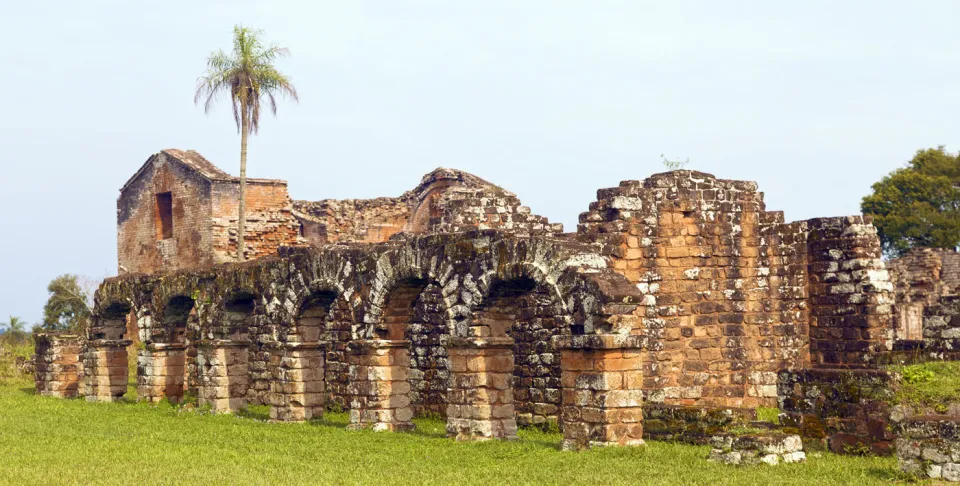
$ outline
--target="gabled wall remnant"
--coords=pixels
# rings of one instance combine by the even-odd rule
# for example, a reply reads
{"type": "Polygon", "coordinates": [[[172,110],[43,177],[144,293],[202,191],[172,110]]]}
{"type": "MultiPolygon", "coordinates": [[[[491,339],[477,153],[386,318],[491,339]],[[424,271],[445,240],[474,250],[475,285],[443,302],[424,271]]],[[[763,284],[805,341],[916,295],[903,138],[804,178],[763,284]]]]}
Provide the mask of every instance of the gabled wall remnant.
{"type": "MultiPolygon", "coordinates": [[[[239,179],[224,172],[195,152],[167,149],[151,156],[138,171],[121,189],[117,204],[118,240],[118,265],[120,274],[203,267],[237,260],[237,232],[239,179]]],[[[245,239],[249,258],[256,258],[274,253],[281,246],[298,244],[300,227],[293,215],[285,181],[249,178],[247,182],[245,239]]]]}

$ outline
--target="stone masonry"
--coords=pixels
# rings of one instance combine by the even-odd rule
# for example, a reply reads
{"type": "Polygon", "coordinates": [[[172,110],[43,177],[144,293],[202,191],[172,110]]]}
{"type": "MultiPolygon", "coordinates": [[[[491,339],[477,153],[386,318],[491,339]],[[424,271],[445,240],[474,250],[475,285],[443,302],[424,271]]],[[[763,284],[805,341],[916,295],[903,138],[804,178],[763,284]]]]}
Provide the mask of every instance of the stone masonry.
{"type": "Polygon", "coordinates": [[[782,374],[816,370],[828,374],[873,369],[893,344],[893,290],[871,219],[857,216],[786,222],[781,212],[767,210],[756,182],[723,180],[695,171],[674,171],[600,190],[573,235],[533,213],[512,193],[470,174],[439,168],[397,199],[290,201],[283,181],[255,181],[248,196],[252,229],[247,242],[252,262],[230,263],[235,257],[235,180],[194,152],[167,150],[152,157],[122,189],[118,207],[121,276],[104,281],[96,295],[95,325],[83,350],[82,396],[115,400],[127,378],[119,366],[127,340],[126,322],[136,323],[141,341],[137,381],[146,400],[177,399],[193,393],[217,411],[234,411],[251,404],[269,404],[275,420],[304,420],[321,415],[325,406],[349,408],[352,426],[405,431],[416,412],[447,415],[449,435],[463,439],[513,438],[517,426],[560,424],[567,448],[643,443],[643,404],[735,410],[775,405],[790,393],[782,374]]]}
{"type": "Polygon", "coordinates": [[[942,298],[960,294],[960,253],[951,249],[916,248],[911,250],[901,257],[887,262],[896,291],[896,302],[897,314],[896,337],[898,341],[918,341],[925,340],[922,319],[927,307],[934,305],[942,298]]]}
{"type": "Polygon", "coordinates": [[[924,478],[954,482],[960,482],[960,421],[957,416],[942,416],[935,415],[911,417],[900,424],[900,435],[896,443],[896,451],[899,465],[902,471],[924,478]]]}
{"type": "Polygon", "coordinates": [[[802,462],[806,460],[806,455],[802,449],[803,445],[800,436],[777,433],[769,433],[765,434],[729,435],[720,435],[712,437],[710,441],[712,449],[708,460],[734,465],[752,465],[763,464],[775,466],[781,463],[791,463],[802,462]]]}
{"type": "Polygon", "coordinates": [[[35,347],[35,379],[37,394],[65,398],[73,398],[79,396],[80,362],[80,356],[83,344],[80,336],[69,334],[45,333],[38,333],[34,335],[35,347]]]}

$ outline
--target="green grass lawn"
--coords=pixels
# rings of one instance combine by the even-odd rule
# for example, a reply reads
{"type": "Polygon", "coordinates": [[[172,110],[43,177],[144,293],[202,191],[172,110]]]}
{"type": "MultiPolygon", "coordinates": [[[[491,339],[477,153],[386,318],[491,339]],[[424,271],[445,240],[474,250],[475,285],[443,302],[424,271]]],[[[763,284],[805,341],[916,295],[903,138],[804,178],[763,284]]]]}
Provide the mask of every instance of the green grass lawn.
{"type": "Polygon", "coordinates": [[[825,453],[813,453],[806,464],[771,467],[730,467],[705,461],[709,448],[652,441],[642,448],[606,448],[577,453],[559,451],[560,435],[522,429],[519,442],[458,443],[446,438],[441,420],[418,420],[416,433],[382,433],[346,431],[346,414],[329,414],[323,421],[303,424],[275,424],[263,422],[264,409],[256,408],[243,417],[184,412],[167,405],[157,406],[129,403],[100,404],[35,396],[30,381],[8,381],[0,387],[0,481],[4,484],[90,483],[165,484],[179,483],[226,484],[238,483],[405,484],[435,483],[454,484],[772,484],[842,484],[846,485],[885,484],[902,480],[893,458],[843,457],[825,453]]]}

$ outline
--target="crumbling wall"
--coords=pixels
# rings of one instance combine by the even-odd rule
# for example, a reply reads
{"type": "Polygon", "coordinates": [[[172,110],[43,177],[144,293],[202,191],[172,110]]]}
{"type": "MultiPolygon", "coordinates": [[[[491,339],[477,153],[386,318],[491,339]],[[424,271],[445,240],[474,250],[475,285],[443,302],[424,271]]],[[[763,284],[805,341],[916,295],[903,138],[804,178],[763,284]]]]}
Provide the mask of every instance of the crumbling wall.
{"type": "Polygon", "coordinates": [[[118,261],[120,273],[150,272],[207,266],[216,262],[209,250],[212,240],[209,222],[211,215],[210,201],[211,181],[182,161],[189,160],[187,154],[176,151],[166,150],[152,156],[140,171],[123,187],[117,203],[118,237],[118,261]],[[157,197],[162,194],[169,194],[171,203],[172,231],[167,235],[163,235],[157,197]]]}
{"type": "Polygon", "coordinates": [[[925,308],[923,319],[923,355],[929,359],[952,360],[960,359],[960,296],[943,296],[936,303],[925,308]]]}
{"type": "Polygon", "coordinates": [[[579,238],[602,245],[602,253],[613,258],[613,267],[646,294],[642,328],[652,341],[643,372],[649,401],[702,406],[752,407],[776,403],[776,372],[782,368],[803,366],[808,362],[806,293],[805,236],[803,224],[784,225],[782,213],[765,211],[762,195],[754,182],[719,180],[711,175],[693,171],[677,171],[655,175],[643,181],[623,181],[619,187],[598,190],[598,198],[580,218],[579,238]]]}
{"type": "MultiPolygon", "coordinates": [[[[124,186],[118,199],[118,260],[120,273],[150,273],[160,271],[203,267],[236,260],[239,180],[220,170],[196,152],[167,149],[152,156],[124,186]]],[[[294,217],[285,182],[276,180],[248,179],[245,237],[249,259],[275,253],[280,246],[301,244],[299,221],[294,217]]]]}
{"type": "Polygon", "coordinates": [[[384,197],[365,200],[352,199],[348,200],[294,201],[294,212],[303,227],[303,235],[311,244],[320,245],[331,243],[370,243],[386,241],[397,233],[421,234],[462,232],[478,229],[498,229],[522,235],[558,234],[562,232],[562,224],[552,224],[544,217],[533,214],[514,194],[484,180],[462,171],[441,168],[425,175],[417,187],[395,198],[384,197]]]}
{"type": "Polygon", "coordinates": [[[235,389],[215,391],[232,394],[223,406],[269,403],[272,382],[276,381],[276,349],[307,319],[321,319],[325,358],[326,403],[349,409],[351,370],[349,345],[358,340],[374,338],[398,324],[406,329],[401,337],[410,341],[410,397],[415,411],[444,413],[448,388],[448,353],[441,340],[444,336],[465,336],[471,322],[497,321],[513,341],[515,405],[522,423],[544,423],[557,418],[560,408],[559,363],[549,340],[553,336],[597,330],[628,332],[637,324],[629,318],[638,303],[639,292],[586,245],[561,239],[518,237],[503,233],[487,231],[411,238],[374,245],[340,245],[322,248],[283,248],[276,257],[194,271],[127,276],[106,281],[98,292],[98,302],[131,302],[138,315],[146,315],[141,332],[155,349],[176,328],[183,327],[188,391],[198,393],[212,385],[201,372],[201,350],[243,346],[247,380],[234,379],[235,389]],[[303,314],[307,300],[318,292],[329,294],[329,311],[303,314]],[[523,291],[506,300],[498,299],[501,282],[516,284],[523,291]],[[392,303],[397,288],[405,288],[400,304],[392,303]],[[571,328],[574,317],[592,327],[571,328]]]}
{"type": "Polygon", "coordinates": [[[823,368],[876,368],[878,356],[892,349],[893,311],[893,288],[883,262],[880,243],[870,217],[852,216],[839,218],[820,218],[809,220],[808,250],[810,325],[810,353],[813,366],[823,368]]]}
{"type": "Polygon", "coordinates": [[[926,307],[936,304],[942,296],[956,295],[960,289],[960,254],[954,250],[946,249],[914,248],[900,258],[889,260],[887,264],[895,290],[896,308],[896,339],[900,348],[908,348],[908,342],[926,341],[925,332],[922,323],[926,307]]]}
{"type": "Polygon", "coordinates": [[[317,245],[342,242],[371,243],[387,241],[391,236],[403,230],[411,214],[410,203],[400,198],[390,198],[382,197],[373,199],[324,200],[315,202],[307,201],[293,201],[293,209],[302,226],[303,237],[312,244],[317,245]]]}
{"type": "Polygon", "coordinates": [[[786,432],[801,434],[806,445],[813,448],[826,448],[839,454],[857,454],[870,453],[885,455],[891,454],[894,436],[891,418],[891,412],[898,380],[896,376],[885,371],[868,369],[807,369],[803,370],[783,370],[778,378],[780,421],[786,432]]]}
{"type": "Polygon", "coordinates": [[[48,396],[53,396],[63,398],[73,398],[79,395],[79,380],[82,369],[80,359],[83,343],[82,339],[79,335],[52,333],[34,333],[35,349],[35,382],[37,394],[48,396]]]}
{"type": "MultiPolygon", "coordinates": [[[[287,192],[286,181],[247,179],[246,200],[245,240],[246,259],[252,259],[276,253],[278,247],[300,244],[300,223],[292,214],[292,203],[287,192]]],[[[237,226],[238,222],[239,182],[214,184],[212,194],[212,217],[211,221],[214,259],[217,263],[237,261],[237,226]]]]}

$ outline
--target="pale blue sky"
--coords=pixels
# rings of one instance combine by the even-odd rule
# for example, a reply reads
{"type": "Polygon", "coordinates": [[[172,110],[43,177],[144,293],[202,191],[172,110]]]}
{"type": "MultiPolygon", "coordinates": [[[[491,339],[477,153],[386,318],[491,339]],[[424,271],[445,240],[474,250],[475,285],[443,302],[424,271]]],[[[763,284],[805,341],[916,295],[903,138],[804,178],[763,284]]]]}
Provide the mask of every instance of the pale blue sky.
{"type": "Polygon", "coordinates": [[[116,273],[116,199],[120,185],[154,152],[167,147],[195,149],[228,172],[237,173],[239,140],[226,105],[207,116],[191,102],[195,81],[209,52],[228,45],[234,23],[265,29],[268,38],[290,48],[294,55],[279,66],[293,78],[302,96],[300,105],[282,104],[279,119],[266,119],[250,146],[250,175],[287,179],[294,199],[395,196],[417,184],[421,175],[439,166],[464,169],[516,192],[527,205],[572,230],[598,189],[663,170],[659,154],[691,159],[690,167],[726,178],[756,180],[767,194],[767,209],[784,209],[788,220],[856,213],[871,183],[908,160],[916,149],[944,144],[953,151],[960,147],[960,1],[843,1],[771,2],[550,0],[230,2],[185,1],[143,2],[89,0],[82,2],[8,2],[0,19],[0,92],[4,93],[4,116],[0,116],[2,238],[0,242],[0,321],[10,314],[39,321],[47,282],[64,271],[100,277],[116,273]]]}

